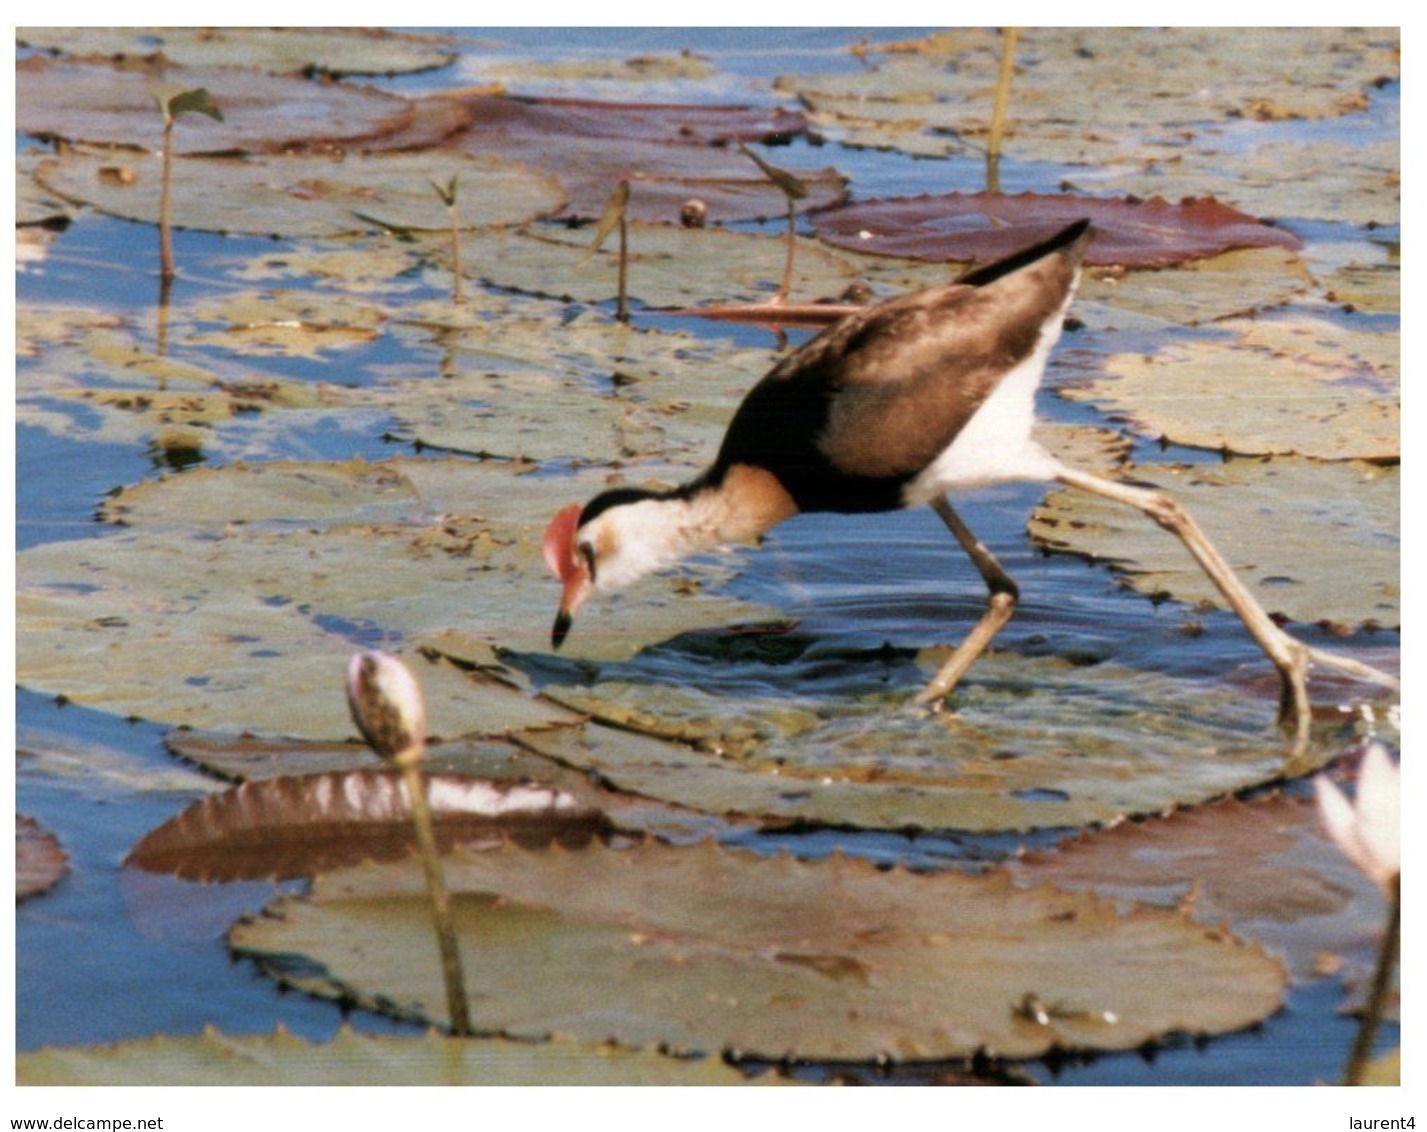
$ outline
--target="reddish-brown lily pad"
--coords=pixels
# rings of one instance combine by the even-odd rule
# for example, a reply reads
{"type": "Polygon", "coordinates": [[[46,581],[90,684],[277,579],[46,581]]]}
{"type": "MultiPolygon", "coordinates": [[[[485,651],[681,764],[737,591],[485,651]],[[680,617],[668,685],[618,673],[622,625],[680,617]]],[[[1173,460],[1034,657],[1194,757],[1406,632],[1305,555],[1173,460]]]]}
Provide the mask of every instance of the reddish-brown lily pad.
{"type": "MultiPolygon", "coordinates": [[[[731,147],[734,142],[780,143],[807,131],[803,114],[778,108],[624,103],[553,99],[520,99],[482,94],[461,100],[475,109],[475,124],[447,142],[447,147],[513,160],[556,176],[570,198],[565,215],[595,218],[620,180],[632,183],[627,215],[638,219],[678,222],[683,204],[693,197],[705,202],[709,223],[784,215],[787,198],[746,158],[731,147]]],[[[793,170],[810,190],[799,208],[828,207],[844,198],[843,179],[834,169],[793,170]]]]}
{"type": "Polygon", "coordinates": [[[1210,198],[1187,198],[1175,204],[1160,198],[1104,199],[1029,193],[1014,195],[992,193],[931,195],[866,201],[819,213],[812,221],[820,236],[832,245],[871,253],[934,261],[985,262],[1005,256],[1048,237],[1075,219],[1090,218],[1097,231],[1086,258],[1088,264],[1149,268],[1165,267],[1222,253],[1233,248],[1279,246],[1298,248],[1302,242],[1293,234],[1271,226],[1210,198]]]}
{"type": "MultiPolygon", "coordinates": [[[[128,855],[124,865],[194,880],[226,881],[307,876],[368,860],[397,860],[416,846],[402,774],[387,769],[370,770],[264,779],[200,800],[144,837],[128,855]]],[[[451,775],[432,775],[425,782],[438,844],[444,849],[467,841],[496,842],[508,837],[520,843],[581,845],[611,828],[605,815],[557,789],[451,775]]]]}
{"type": "Polygon", "coordinates": [[[68,857],[53,834],[44,828],[33,818],[17,814],[16,821],[16,899],[20,901],[43,893],[54,887],[69,871],[68,857]]]}

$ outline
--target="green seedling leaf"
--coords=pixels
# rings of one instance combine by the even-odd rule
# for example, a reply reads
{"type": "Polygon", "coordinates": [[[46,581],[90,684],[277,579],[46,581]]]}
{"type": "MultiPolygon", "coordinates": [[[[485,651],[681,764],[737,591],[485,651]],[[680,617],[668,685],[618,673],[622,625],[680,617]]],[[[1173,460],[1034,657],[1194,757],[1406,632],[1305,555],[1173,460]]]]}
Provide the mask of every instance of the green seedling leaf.
{"type": "Polygon", "coordinates": [[[174,91],[172,87],[166,84],[155,93],[161,109],[169,119],[176,119],[186,113],[198,113],[220,122],[224,120],[222,111],[207,89],[201,88],[174,91]]]}
{"type": "Polygon", "coordinates": [[[739,150],[742,154],[751,159],[791,202],[808,198],[809,190],[806,184],[795,175],[768,162],[757,153],[740,143],[739,150]]]}
{"type": "Polygon", "coordinates": [[[589,247],[588,256],[598,251],[611,234],[615,231],[619,224],[625,217],[630,195],[630,188],[628,180],[620,180],[601,212],[589,247]]]}
{"type": "MultiPolygon", "coordinates": [[[[1126,1050],[1172,1033],[1213,1034],[1247,1026],[1280,1008],[1285,979],[1281,966],[1261,951],[1173,912],[1138,907],[1125,913],[1093,897],[953,873],[926,875],[839,858],[815,864],[724,850],[708,842],[680,849],[647,842],[630,849],[456,851],[443,860],[462,951],[482,956],[469,975],[473,1026],[531,1040],[558,1034],[689,1053],[736,1050],[748,1055],[850,1061],[1038,1056],[1050,1050],[1126,1050]],[[1058,1007],[1044,1022],[1029,1020],[1019,1008],[1029,995],[1058,1007]]],[[[439,1023],[441,996],[436,959],[412,947],[428,915],[414,863],[351,868],[317,878],[309,896],[284,898],[230,932],[230,946],[287,985],[439,1023]]]]}
{"type": "Polygon", "coordinates": [[[429,182],[446,207],[452,208],[457,202],[459,174],[453,174],[445,186],[434,180],[429,182]]]}

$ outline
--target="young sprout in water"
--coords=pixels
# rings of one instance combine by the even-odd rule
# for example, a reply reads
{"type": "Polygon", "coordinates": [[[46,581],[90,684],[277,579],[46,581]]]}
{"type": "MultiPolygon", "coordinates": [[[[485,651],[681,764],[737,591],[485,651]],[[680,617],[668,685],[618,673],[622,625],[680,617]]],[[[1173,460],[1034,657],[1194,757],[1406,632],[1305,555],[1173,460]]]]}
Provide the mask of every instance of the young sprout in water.
{"type": "Polygon", "coordinates": [[[1389,902],[1389,913],[1359,1031],[1345,1071],[1345,1084],[1360,1084],[1370,1059],[1400,947],[1400,770],[1382,744],[1371,744],[1360,766],[1355,800],[1351,803],[1336,785],[1320,774],[1315,780],[1319,810],[1330,837],[1358,868],[1382,889],[1389,902]]]}
{"type": "Polygon", "coordinates": [[[607,201],[598,220],[594,237],[586,254],[586,259],[598,251],[611,232],[618,228],[619,236],[616,320],[628,323],[629,317],[627,302],[627,259],[628,255],[627,208],[630,192],[629,181],[621,180],[607,201]]]}
{"type": "Polygon", "coordinates": [[[805,184],[793,174],[769,163],[745,145],[739,144],[740,151],[756,163],[763,172],[786,197],[788,225],[787,234],[787,252],[783,277],[773,303],[785,302],[791,288],[794,258],[796,227],[796,202],[807,197],[809,192],[805,184]]]}
{"type": "Polygon", "coordinates": [[[453,291],[452,298],[454,303],[461,304],[465,302],[461,253],[460,226],[458,208],[458,174],[453,174],[445,187],[435,181],[430,182],[433,188],[446,206],[451,231],[451,254],[453,277],[453,291]]]}
{"type": "Polygon", "coordinates": [[[463,972],[450,915],[450,910],[420,764],[424,754],[427,735],[424,702],[417,680],[397,658],[379,650],[355,654],[348,666],[346,690],[351,715],[365,741],[376,753],[402,771],[425,875],[441,959],[452,1031],[463,1036],[471,1032],[463,972]]]}
{"type": "Polygon", "coordinates": [[[172,133],[177,118],[184,113],[202,113],[217,121],[223,121],[222,111],[205,88],[185,89],[173,84],[165,84],[154,90],[153,95],[164,118],[161,159],[161,182],[159,211],[161,279],[166,282],[171,281],[176,275],[172,246],[170,216],[172,161],[172,133]]]}

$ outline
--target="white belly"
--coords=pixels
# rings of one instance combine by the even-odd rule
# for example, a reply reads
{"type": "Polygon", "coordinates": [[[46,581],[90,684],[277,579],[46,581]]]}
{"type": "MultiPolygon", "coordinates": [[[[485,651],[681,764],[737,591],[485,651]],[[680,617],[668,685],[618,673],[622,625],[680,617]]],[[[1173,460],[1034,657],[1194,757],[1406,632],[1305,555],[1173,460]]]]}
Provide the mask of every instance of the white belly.
{"type": "Polygon", "coordinates": [[[1043,481],[1055,478],[1062,465],[1031,437],[1035,416],[1035,398],[1050,350],[1059,336],[1064,308],[1048,324],[1032,353],[1004,377],[999,385],[947,448],[902,490],[906,506],[921,504],[954,489],[1010,481],[1043,481]]]}

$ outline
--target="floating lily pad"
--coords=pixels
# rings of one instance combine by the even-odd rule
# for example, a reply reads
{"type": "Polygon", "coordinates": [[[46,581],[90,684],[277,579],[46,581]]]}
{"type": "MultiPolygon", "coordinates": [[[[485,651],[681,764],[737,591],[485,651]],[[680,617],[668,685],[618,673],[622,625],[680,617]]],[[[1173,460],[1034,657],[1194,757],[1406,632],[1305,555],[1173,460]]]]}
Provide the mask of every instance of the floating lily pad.
{"type": "Polygon", "coordinates": [[[1067,398],[1091,401],[1148,435],[1180,444],[1246,455],[1295,454],[1327,460],[1362,459],[1395,462],[1400,456],[1400,393],[1396,335],[1343,329],[1325,321],[1302,319],[1225,325],[1240,332],[1236,340],[1171,343],[1152,356],[1116,355],[1103,364],[1108,377],[1061,391],[1067,398]]]}
{"type": "Polygon", "coordinates": [[[272,1035],[229,1037],[211,1028],[194,1037],[161,1036],[105,1046],[51,1047],[16,1055],[16,1078],[21,1085],[264,1086],[282,1085],[413,1086],[700,1085],[795,1084],[769,1073],[751,1077],[715,1058],[682,1059],[650,1051],[623,1050],[609,1045],[579,1045],[565,1040],[538,1044],[445,1037],[433,1032],[417,1037],[367,1036],[343,1026],[330,1043],[313,1043],[280,1029],[272,1035]]]}
{"type": "MultiPolygon", "coordinates": [[[[366,87],[312,81],[224,67],[123,70],[106,65],[81,65],[32,56],[16,64],[17,128],[38,137],[147,151],[156,156],[162,145],[163,122],[152,92],[161,82],[179,83],[186,89],[205,88],[223,112],[223,121],[187,114],[176,119],[172,144],[176,153],[282,152],[298,146],[355,146],[406,126],[413,112],[407,99],[366,87]]],[[[123,164],[119,158],[139,155],[110,153],[110,164],[123,164]]]]}
{"type": "MultiPolygon", "coordinates": [[[[1213,1033],[1245,1027],[1279,1009],[1283,970],[1261,951],[1169,912],[1139,908],[1125,915],[1097,899],[956,874],[924,875],[838,858],[817,865],[730,852],[709,843],[678,849],[648,843],[632,849],[458,851],[444,860],[459,945],[480,959],[467,973],[474,1027],[541,1040],[555,1034],[633,1046],[837,1060],[965,1058],[979,1053],[1022,1059],[1061,1049],[1130,1049],[1171,1033],[1213,1033]],[[1018,1007],[1030,996],[1058,1008],[1040,1022],[1018,1007]]],[[[355,868],[317,878],[310,897],[283,899],[230,931],[230,946],[285,983],[406,1015],[444,1021],[437,956],[412,946],[428,917],[419,870],[395,864],[355,868]]]]}
{"type": "MultiPolygon", "coordinates": [[[[172,221],[177,228],[282,237],[321,237],[374,230],[382,224],[403,228],[443,230],[450,226],[445,207],[430,184],[460,178],[463,223],[469,226],[516,224],[554,212],[564,200],[558,187],[547,175],[484,156],[424,152],[329,156],[266,155],[239,159],[189,157],[174,161],[172,221]]],[[[156,153],[119,153],[76,149],[41,162],[35,173],[41,185],[65,198],[126,219],[157,223],[161,161],[156,153]],[[104,175],[113,167],[128,170],[123,179],[104,175]]]]}
{"type": "Polygon", "coordinates": [[[1283,248],[1242,249],[1160,271],[1088,272],[1074,306],[1074,315],[1094,328],[1133,330],[1143,325],[1152,332],[1163,332],[1165,323],[1195,325],[1246,315],[1306,298],[1313,285],[1305,266],[1295,253],[1283,248]]]}
{"type": "MultiPolygon", "coordinates": [[[[201,881],[225,881],[303,877],[366,861],[395,860],[415,852],[416,842],[402,774],[387,768],[282,777],[247,783],[198,801],[145,836],[129,853],[124,866],[201,881]]],[[[437,843],[443,852],[460,843],[498,843],[507,837],[522,844],[579,846],[612,830],[606,815],[553,788],[446,774],[433,774],[423,777],[437,843]]]]}
{"type": "MultiPolygon", "coordinates": [[[[410,637],[456,627],[513,646],[544,649],[559,591],[543,570],[539,539],[557,507],[594,493],[604,476],[521,476],[519,466],[455,460],[405,460],[387,464],[273,464],[194,470],[120,494],[106,504],[106,515],[131,527],[108,537],[32,547],[17,567],[21,684],[166,723],[330,739],[351,734],[340,682],[354,639],[410,637]]],[[[770,611],[709,592],[685,595],[677,576],[651,580],[629,599],[604,602],[584,618],[576,655],[620,657],[696,625],[768,616],[770,611]]],[[[442,665],[420,665],[434,731],[444,734],[488,734],[570,720],[569,714],[485,673],[462,674],[442,665]]]]}
{"type": "MultiPolygon", "coordinates": [[[[1398,33],[1393,29],[1291,28],[1072,28],[1025,28],[1017,45],[1008,121],[1008,150],[1028,159],[1044,159],[1037,143],[1069,135],[1086,143],[1085,163],[1108,164],[1131,143],[1169,138],[1185,144],[1186,127],[1246,119],[1334,117],[1357,113],[1371,84],[1400,72],[1398,33]]],[[[923,107],[927,129],[983,137],[989,127],[1002,47],[1000,37],[991,29],[960,29],[915,43],[867,51],[865,69],[779,78],[777,88],[818,108],[831,99],[848,100],[826,107],[832,111],[849,104],[864,121],[904,115],[907,104],[923,107]]]]}
{"type": "Polygon", "coordinates": [[[17,43],[73,56],[112,56],[141,57],[159,52],[169,62],[187,67],[245,67],[280,73],[320,72],[332,75],[390,75],[432,70],[456,61],[456,53],[439,37],[404,34],[378,29],[348,28],[284,28],[76,27],[54,28],[25,27],[17,32],[17,43]]]}
{"type": "MultiPolygon", "coordinates": [[[[528,750],[508,738],[459,738],[429,743],[423,765],[429,775],[475,776],[511,786],[537,784],[576,798],[587,810],[606,812],[621,830],[642,831],[675,843],[727,834],[737,823],[689,809],[679,809],[605,788],[582,771],[569,769],[528,750]]],[[[170,752],[230,781],[260,782],[282,776],[317,775],[371,769],[377,758],[365,745],[353,742],[321,742],[228,733],[174,729],[164,739],[170,752]]],[[[464,652],[450,637],[441,639],[449,655],[464,652]]]]}
{"type": "MultiPolygon", "coordinates": [[[[550,695],[600,721],[585,728],[522,734],[519,743],[572,767],[587,770],[623,790],[715,813],[858,828],[923,830],[1018,831],[1101,823],[1200,801],[1274,779],[1284,772],[1285,741],[1273,732],[1274,700],[1101,663],[1093,666],[991,653],[980,659],[957,690],[944,717],[909,710],[893,695],[858,701],[719,695],[686,685],[602,682],[587,689],[550,689],[550,695]]],[[[1308,766],[1332,757],[1326,750],[1309,755],[1308,766]]]]}
{"type": "Polygon", "coordinates": [[[1239,935],[1261,942],[1284,957],[1297,980],[1312,978],[1323,954],[1349,955],[1360,967],[1371,966],[1374,944],[1362,929],[1382,916],[1382,898],[1375,886],[1356,869],[1326,835],[1313,798],[1276,795],[1244,801],[1231,798],[1181,812],[1082,834],[1053,850],[1037,850],[999,866],[1023,883],[1047,883],[1063,889],[1092,889],[1101,896],[1183,908],[1204,924],[1226,924],[1239,935]]]}
{"type": "MultiPolygon", "coordinates": [[[[786,239],[774,229],[762,235],[716,229],[689,229],[637,221],[628,225],[628,297],[651,308],[686,307],[704,303],[767,300],[776,292],[786,261],[786,239]]],[[[500,286],[534,294],[594,303],[613,301],[617,293],[618,241],[608,240],[600,251],[590,253],[590,229],[541,228],[533,231],[480,234],[465,243],[463,253],[468,273],[500,286]]],[[[794,301],[840,295],[856,278],[856,270],[846,259],[811,240],[798,240],[792,288],[794,301]]]]}
{"type": "MultiPolygon", "coordinates": [[[[1398,469],[1348,461],[1327,464],[1294,458],[1238,459],[1222,464],[1138,466],[1133,479],[1166,490],[1183,504],[1266,609],[1295,621],[1394,626],[1399,622],[1399,526],[1400,486],[1398,469]]],[[[1027,530],[1045,548],[1112,562],[1134,589],[1151,596],[1171,596],[1183,602],[1223,607],[1221,597],[1178,540],[1134,510],[1080,491],[1053,491],[1034,512],[1027,530]]]]}
{"type": "MultiPolygon", "coordinates": [[[[520,99],[481,95],[462,100],[475,109],[473,127],[452,139],[448,144],[476,154],[493,154],[556,176],[568,197],[566,216],[596,218],[620,180],[630,181],[629,217],[678,224],[682,205],[692,197],[704,201],[710,224],[785,215],[787,198],[731,146],[731,142],[785,141],[807,129],[802,114],[777,108],[622,103],[551,99],[520,99]]],[[[824,207],[844,198],[844,180],[834,168],[792,170],[810,187],[809,196],[798,203],[800,210],[824,207]]]]}
{"type": "Polygon", "coordinates": [[[58,884],[69,871],[69,860],[55,835],[43,827],[33,818],[18,814],[15,819],[16,833],[15,887],[17,902],[43,894],[58,884]]]}
{"type": "Polygon", "coordinates": [[[820,237],[835,246],[907,258],[963,262],[986,262],[999,259],[1050,237],[1067,224],[1086,217],[1094,222],[1095,236],[1086,252],[1086,264],[1132,267],[1163,267],[1224,252],[1236,247],[1301,247],[1298,237],[1267,225],[1211,199],[1189,199],[1174,204],[1158,197],[1150,200],[1106,200],[1061,194],[955,194],[871,200],[817,213],[813,222],[820,237]]]}

